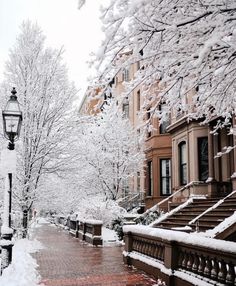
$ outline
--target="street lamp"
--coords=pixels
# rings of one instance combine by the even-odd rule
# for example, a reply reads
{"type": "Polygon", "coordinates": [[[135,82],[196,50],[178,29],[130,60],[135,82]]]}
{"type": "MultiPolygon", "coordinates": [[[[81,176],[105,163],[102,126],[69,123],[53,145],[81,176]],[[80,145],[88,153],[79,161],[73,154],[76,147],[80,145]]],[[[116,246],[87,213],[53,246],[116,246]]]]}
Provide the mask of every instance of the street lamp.
{"type": "Polygon", "coordinates": [[[4,134],[5,138],[9,140],[10,141],[8,147],[9,150],[14,150],[14,142],[18,140],[20,133],[22,118],[22,113],[20,109],[19,103],[17,99],[16,93],[17,93],[14,87],[13,87],[10,98],[7,103],[6,106],[5,110],[2,111],[3,120],[3,124],[4,134]]]}
{"type": "MultiPolygon", "coordinates": [[[[12,193],[12,167],[7,171],[8,175],[9,185],[6,187],[4,199],[4,211],[1,238],[2,255],[1,270],[7,267],[11,263],[12,259],[12,247],[13,245],[12,240],[11,217],[12,193]]],[[[16,92],[15,88],[13,87],[10,98],[7,103],[5,108],[2,112],[3,120],[3,125],[4,137],[9,140],[8,150],[14,150],[14,142],[19,139],[20,132],[22,120],[22,113],[20,110],[19,103],[17,99],[16,92]]],[[[8,160],[9,160],[10,155],[9,153],[8,160]]]]}

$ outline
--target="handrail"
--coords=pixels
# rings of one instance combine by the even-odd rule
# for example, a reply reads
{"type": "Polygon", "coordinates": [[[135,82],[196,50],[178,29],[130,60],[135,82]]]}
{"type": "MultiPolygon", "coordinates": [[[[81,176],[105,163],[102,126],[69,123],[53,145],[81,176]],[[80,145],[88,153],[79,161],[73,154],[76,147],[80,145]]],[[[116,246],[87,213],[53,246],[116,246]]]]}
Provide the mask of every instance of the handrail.
{"type": "Polygon", "coordinates": [[[207,209],[203,212],[193,219],[187,224],[191,225],[194,224],[202,217],[209,212],[210,212],[225,202],[226,199],[229,198],[236,193],[236,189],[235,191],[233,191],[225,197],[218,201],[212,206],[207,209]]]}
{"type": "Polygon", "coordinates": [[[187,184],[183,187],[179,189],[179,190],[175,192],[171,195],[164,199],[158,203],[157,204],[158,207],[164,203],[164,202],[168,201],[175,196],[180,193],[181,193],[188,188],[195,185],[203,183],[202,181],[193,181],[187,184]]]}
{"type": "Polygon", "coordinates": [[[128,200],[130,200],[136,197],[139,197],[141,195],[138,193],[129,193],[128,195],[124,197],[117,200],[119,204],[120,203],[125,202],[128,200]]]}
{"type": "Polygon", "coordinates": [[[140,198],[140,193],[136,193],[132,194],[132,193],[128,195],[118,202],[119,206],[124,207],[122,208],[127,208],[129,206],[133,203],[138,203],[140,198]]]}
{"type": "Polygon", "coordinates": [[[195,185],[203,183],[202,181],[193,181],[187,184],[183,187],[166,198],[162,200],[158,203],[152,207],[147,210],[147,211],[143,213],[143,215],[147,214],[151,211],[155,211],[159,209],[159,206],[168,201],[174,197],[178,194],[181,193],[188,188],[195,185]]]}

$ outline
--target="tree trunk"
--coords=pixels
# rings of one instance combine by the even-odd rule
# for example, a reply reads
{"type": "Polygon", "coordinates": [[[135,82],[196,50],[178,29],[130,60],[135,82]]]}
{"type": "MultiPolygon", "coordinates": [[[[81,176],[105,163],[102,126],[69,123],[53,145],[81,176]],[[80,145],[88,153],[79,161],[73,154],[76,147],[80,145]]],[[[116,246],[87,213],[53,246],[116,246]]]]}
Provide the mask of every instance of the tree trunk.
{"type": "Polygon", "coordinates": [[[22,234],[22,238],[26,238],[27,237],[28,229],[28,209],[23,207],[23,218],[22,225],[23,229],[22,234]]]}

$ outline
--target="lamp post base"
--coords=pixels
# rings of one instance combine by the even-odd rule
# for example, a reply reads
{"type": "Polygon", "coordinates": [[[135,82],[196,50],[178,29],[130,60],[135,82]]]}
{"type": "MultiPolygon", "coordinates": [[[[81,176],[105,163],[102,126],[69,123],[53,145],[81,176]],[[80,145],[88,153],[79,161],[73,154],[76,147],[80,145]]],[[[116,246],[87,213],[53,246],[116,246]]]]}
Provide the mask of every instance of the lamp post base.
{"type": "Polygon", "coordinates": [[[0,240],[1,250],[1,273],[6,268],[7,268],[12,261],[12,248],[14,244],[13,245],[12,238],[12,234],[2,234],[1,241],[0,240]]]}

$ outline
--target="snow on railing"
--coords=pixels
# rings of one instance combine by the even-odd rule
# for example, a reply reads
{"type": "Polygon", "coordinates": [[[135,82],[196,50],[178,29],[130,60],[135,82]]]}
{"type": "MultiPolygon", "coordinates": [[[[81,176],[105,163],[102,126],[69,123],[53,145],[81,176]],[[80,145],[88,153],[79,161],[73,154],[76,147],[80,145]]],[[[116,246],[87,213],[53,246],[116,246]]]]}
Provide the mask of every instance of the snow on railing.
{"type": "Polygon", "coordinates": [[[158,208],[164,203],[168,201],[174,197],[178,194],[182,193],[184,191],[189,188],[193,186],[198,185],[204,183],[201,181],[193,181],[187,184],[183,187],[179,189],[179,190],[175,192],[171,195],[164,199],[158,203],[157,202],[156,207],[158,207],[158,208]]]}
{"type": "MultiPolygon", "coordinates": [[[[145,211],[139,218],[147,216],[150,212],[160,211],[160,206],[165,203],[169,201],[171,199],[177,195],[181,194],[183,192],[187,189],[195,185],[201,184],[204,182],[200,181],[193,181],[187,184],[183,187],[178,190],[166,198],[162,200],[156,204],[152,207],[145,211]]],[[[198,198],[203,198],[203,196],[196,196],[198,198]]],[[[194,197],[194,196],[192,197],[193,199],[194,197]]],[[[190,203],[189,201],[188,203],[190,203]]],[[[176,207],[175,209],[177,209],[176,207]]]]}
{"type": "Polygon", "coordinates": [[[204,234],[206,236],[211,237],[215,237],[219,234],[221,233],[226,229],[230,227],[235,224],[236,224],[236,210],[232,215],[223,220],[221,223],[214,228],[206,231],[204,234]]]}
{"type": "Polygon", "coordinates": [[[197,223],[198,220],[207,213],[211,211],[216,208],[223,203],[224,203],[225,200],[230,197],[234,194],[236,193],[236,190],[235,190],[225,197],[217,202],[212,206],[199,215],[188,223],[190,225],[197,223]]]}
{"type": "Polygon", "coordinates": [[[171,216],[177,212],[184,208],[193,202],[193,198],[192,197],[190,198],[185,202],[180,205],[169,212],[166,213],[161,215],[158,219],[154,221],[150,224],[149,225],[149,226],[153,226],[161,222],[170,216],[171,216]]]}
{"type": "Polygon", "coordinates": [[[125,208],[125,209],[137,207],[140,201],[140,193],[130,193],[130,194],[123,198],[120,198],[118,201],[119,206],[125,208]]]}

